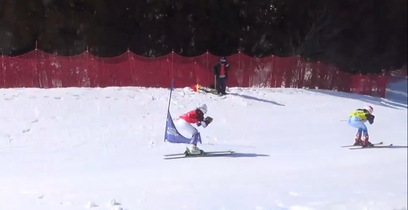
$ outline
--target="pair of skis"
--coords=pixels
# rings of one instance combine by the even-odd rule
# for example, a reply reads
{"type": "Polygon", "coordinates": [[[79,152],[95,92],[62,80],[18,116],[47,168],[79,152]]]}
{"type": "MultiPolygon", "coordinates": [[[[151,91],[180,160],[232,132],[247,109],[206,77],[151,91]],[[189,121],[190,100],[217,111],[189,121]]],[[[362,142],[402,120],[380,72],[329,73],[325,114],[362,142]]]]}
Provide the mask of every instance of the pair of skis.
{"type": "Polygon", "coordinates": [[[202,151],[202,153],[200,154],[193,154],[185,152],[183,153],[177,153],[164,155],[165,157],[165,159],[177,159],[182,158],[199,157],[206,157],[213,156],[211,157],[218,156],[224,156],[233,154],[235,152],[232,150],[227,150],[223,151],[207,151],[209,152],[202,151]]]}
{"type": "Polygon", "coordinates": [[[349,148],[351,150],[361,149],[365,149],[382,148],[389,148],[393,146],[393,144],[384,145],[384,143],[383,142],[379,142],[377,143],[373,143],[373,146],[368,147],[364,147],[357,145],[358,146],[352,145],[347,145],[341,146],[344,148],[349,148]]]}

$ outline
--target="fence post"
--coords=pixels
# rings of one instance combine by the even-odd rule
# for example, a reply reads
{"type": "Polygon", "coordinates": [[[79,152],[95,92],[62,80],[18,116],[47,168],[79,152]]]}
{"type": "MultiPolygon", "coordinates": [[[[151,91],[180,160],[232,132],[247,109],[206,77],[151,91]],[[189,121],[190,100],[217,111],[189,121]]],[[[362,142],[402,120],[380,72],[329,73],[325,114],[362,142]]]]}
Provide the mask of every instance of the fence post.
{"type": "Polygon", "coordinates": [[[38,40],[36,40],[35,43],[35,54],[36,68],[35,66],[36,70],[36,74],[38,85],[39,88],[43,88],[42,82],[41,79],[41,75],[39,67],[39,64],[40,60],[38,56],[38,40]]]}
{"type": "MultiPolygon", "coordinates": [[[[209,52],[207,48],[206,55],[206,71],[212,72],[211,71],[209,67],[209,59],[208,55],[209,57],[209,52]]],[[[207,74],[207,81],[211,81],[210,77],[211,73],[209,74],[207,74]]],[[[209,83],[209,84],[213,84],[211,83],[213,82],[209,83]]]]}
{"type": "Polygon", "coordinates": [[[92,87],[92,81],[90,77],[90,75],[93,75],[90,73],[89,64],[89,47],[87,44],[85,52],[85,73],[87,77],[88,81],[89,88],[90,87],[92,87]]]}
{"type": "Polygon", "coordinates": [[[1,69],[3,72],[3,85],[1,86],[0,87],[5,88],[6,88],[5,85],[6,84],[5,79],[5,73],[4,60],[4,56],[2,51],[1,56],[1,69]]]}
{"type": "Polygon", "coordinates": [[[173,48],[171,55],[172,55],[172,59],[171,63],[172,61],[171,70],[171,75],[170,73],[171,77],[172,85],[173,87],[171,88],[175,88],[175,84],[173,83],[175,83],[174,72],[174,50],[173,48]]]}
{"type": "Polygon", "coordinates": [[[128,46],[127,50],[126,54],[127,53],[128,66],[130,73],[130,74],[132,77],[132,85],[135,86],[138,84],[135,84],[133,71],[131,62],[130,51],[128,46]]]}
{"type": "Polygon", "coordinates": [[[274,69],[275,64],[274,59],[274,55],[271,55],[271,62],[270,69],[271,67],[270,72],[270,74],[268,79],[269,81],[269,88],[276,87],[276,81],[273,80],[275,80],[274,75],[275,67],[274,69]]]}

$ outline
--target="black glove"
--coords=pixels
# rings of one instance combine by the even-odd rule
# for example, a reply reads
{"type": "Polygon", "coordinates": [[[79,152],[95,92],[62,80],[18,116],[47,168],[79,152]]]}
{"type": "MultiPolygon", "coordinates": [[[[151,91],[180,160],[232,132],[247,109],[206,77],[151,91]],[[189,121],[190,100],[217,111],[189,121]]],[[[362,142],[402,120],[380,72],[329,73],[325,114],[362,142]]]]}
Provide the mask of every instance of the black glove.
{"type": "Polygon", "coordinates": [[[213,118],[208,116],[204,119],[204,123],[205,122],[207,126],[213,121],[213,118]]]}
{"type": "Polygon", "coordinates": [[[369,115],[368,117],[368,121],[371,125],[372,123],[373,125],[374,121],[375,116],[373,115],[369,115]]]}

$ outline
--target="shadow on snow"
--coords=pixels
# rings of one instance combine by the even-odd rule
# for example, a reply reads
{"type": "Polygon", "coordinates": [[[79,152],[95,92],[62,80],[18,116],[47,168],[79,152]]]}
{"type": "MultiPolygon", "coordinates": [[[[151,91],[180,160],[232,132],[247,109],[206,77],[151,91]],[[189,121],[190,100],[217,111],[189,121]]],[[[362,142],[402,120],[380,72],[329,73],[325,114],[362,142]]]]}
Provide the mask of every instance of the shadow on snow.
{"type": "Polygon", "coordinates": [[[243,157],[269,157],[269,155],[264,154],[248,153],[240,153],[237,152],[233,153],[227,156],[230,157],[234,157],[238,158],[243,157]]]}
{"type": "Polygon", "coordinates": [[[377,146],[365,148],[357,147],[359,148],[349,148],[352,150],[363,150],[370,149],[368,150],[375,149],[407,149],[408,147],[408,146],[400,146],[394,145],[392,146],[377,146]]]}
{"type": "Polygon", "coordinates": [[[408,105],[407,91],[407,78],[401,79],[395,79],[394,81],[387,84],[386,94],[385,98],[371,96],[367,95],[363,95],[354,93],[339,92],[330,90],[316,89],[305,89],[308,91],[314,92],[331,95],[336,97],[340,97],[358,100],[362,101],[369,104],[391,108],[398,109],[407,109],[408,105]]]}
{"type": "Polygon", "coordinates": [[[407,149],[408,147],[408,146],[400,146],[394,145],[390,147],[387,148],[392,149],[403,149],[403,148],[407,149]]]}
{"type": "Polygon", "coordinates": [[[317,93],[326,94],[337,97],[341,97],[350,99],[359,100],[365,103],[373,105],[396,109],[407,109],[407,102],[401,103],[400,100],[394,100],[390,98],[388,99],[377,97],[371,96],[352,93],[340,92],[328,90],[314,89],[307,89],[307,91],[315,92],[317,93]]]}
{"type": "Polygon", "coordinates": [[[166,157],[165,159],[171,160],[169,159],[191,158],[203,158],[208,157],[206,158],[214,157],[212,158],[216,157],[235,158],[245,158],[264,157],[269,157],[269,155],[263,154],[249,153],[245,153],[233,152],[235,153],[228,154],[222,153],[224,154],[216,154],[204,155],[200,155],[184,156],[166,157]]]}
{"type": "Polygon", "coordinates": [[[281,104],[277,102],[269,100],[259,98],[251,96],[246,95],[244,94],[232,93],[228,93],[228,95],[231,95],[241,97],[245,99],[254,100],[256,101],[268,103],[280,106],[286,106],[283,104],[281,104]]]}
{"type": "Polygon", "coordinates": [[[263,154],[249,153],[245,153],[233,152],[235,153],[227,154],[214,154],[199,156],[186,156],[189,157],[193,157],[191,158],[198,157],[222,157],[239,158],[246,158],[263,157],[269,157],[269,155],[263,154]]]}

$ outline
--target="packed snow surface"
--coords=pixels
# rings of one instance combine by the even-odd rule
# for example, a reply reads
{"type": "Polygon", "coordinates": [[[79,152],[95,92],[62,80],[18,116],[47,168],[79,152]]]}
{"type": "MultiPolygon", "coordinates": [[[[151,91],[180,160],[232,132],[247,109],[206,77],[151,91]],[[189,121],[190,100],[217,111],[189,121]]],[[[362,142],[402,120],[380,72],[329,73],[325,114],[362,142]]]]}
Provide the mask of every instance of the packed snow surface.
{"type": "Polygon", "coordinates": [[[199,128],[204,143],[198,146],[205,151],[234,150],[236,155],[217,157],[205,157],[164,160],[164,154],[184,152],[186,145],[169,143],[163,141],[169,94],[169,89],[132,87],[112,88],[11,89],[0,89],[0,210],[79,210],[83,209],[108,210],[318,210],[407,210],[407,105],[398,101],[338,92],[318,90],[267,88],[229,88],[230,95],[222,97],[211,94],[194,93],[190,88],[174,89],[170,110],[173,118],[194,108],[197,103],[204,102],[209,106],[208,114],[215,119],[206,129],[199,128]],[[394,143],[395,148],[351,150],[340,146],[353,143],[356,130],[347,124],[348,115],[355,109],[369,105],[374,106],[375,124],[368,125],[371,142],[394,143]]]}

